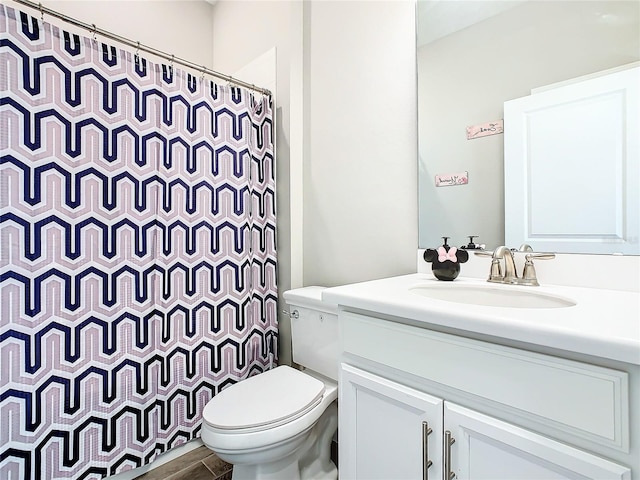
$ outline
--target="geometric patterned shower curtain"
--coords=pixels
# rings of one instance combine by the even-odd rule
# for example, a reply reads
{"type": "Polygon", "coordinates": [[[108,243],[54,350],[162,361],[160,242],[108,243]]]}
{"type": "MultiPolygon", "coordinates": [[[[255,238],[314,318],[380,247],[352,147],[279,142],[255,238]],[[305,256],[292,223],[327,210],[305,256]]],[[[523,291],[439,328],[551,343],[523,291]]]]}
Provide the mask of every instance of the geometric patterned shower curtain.
{"type": "Polygon", "coordinates": [[[271,98],[244,89],[222,86],[163,64],[154,64],[130,52],[61,30],[0,4],[0,479],[101,478],[143,465],[166,450],[199,436],[202,410],[209,399],[230,384],[272,367],[277,341],[274,170],[271,98]]]}

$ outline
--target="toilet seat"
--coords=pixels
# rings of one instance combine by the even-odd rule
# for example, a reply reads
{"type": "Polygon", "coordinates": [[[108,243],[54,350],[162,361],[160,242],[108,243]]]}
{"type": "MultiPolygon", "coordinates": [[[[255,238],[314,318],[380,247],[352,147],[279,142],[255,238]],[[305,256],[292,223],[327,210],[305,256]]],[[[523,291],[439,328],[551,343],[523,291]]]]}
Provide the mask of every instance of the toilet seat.
{"type": "Polygon", "coordinates": [[[221,392],[210,400],[203,410],[203,420],[212,429],[229,433],[247,433],[270,429],[290,422],[305,415],[319,404],[323,397],[325,386],[323,382],[300,371],[287,366],[279,366],[274,369],[239,382],[221,392]]]}

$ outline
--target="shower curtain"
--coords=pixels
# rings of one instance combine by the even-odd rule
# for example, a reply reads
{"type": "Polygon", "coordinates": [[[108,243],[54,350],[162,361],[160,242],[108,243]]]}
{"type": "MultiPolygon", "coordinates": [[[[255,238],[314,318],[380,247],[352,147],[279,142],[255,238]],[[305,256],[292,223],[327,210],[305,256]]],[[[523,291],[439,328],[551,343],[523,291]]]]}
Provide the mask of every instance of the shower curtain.
{"type": "Polygon", "coordinates": [[[217,83],[167,65],[155,64],[131,52],[70,33],[0,4],[0,479],[100,478],[140,466],[170,448],[199,436],[202,410],[209,399],[230,384],[272,367],[277,342],[274,171],[271,98],[217,83]]]}

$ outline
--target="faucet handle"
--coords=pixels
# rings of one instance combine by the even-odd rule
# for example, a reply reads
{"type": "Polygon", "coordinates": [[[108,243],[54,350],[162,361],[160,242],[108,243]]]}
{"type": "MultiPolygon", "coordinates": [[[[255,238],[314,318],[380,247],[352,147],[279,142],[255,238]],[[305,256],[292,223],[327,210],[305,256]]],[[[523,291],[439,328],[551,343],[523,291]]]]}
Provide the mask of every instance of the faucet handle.
{"type": "Polygon", "coordinates": [[[554,259],[555,257],[555,253],[531,252],[533,253],[527,253],[525,256],[525,260],[529,260],[533,258],[539,259],[541,260],[554,259]]]}
{"type": "Polygon", "coordinates": [[[520,252],[533,252],[533,248],[528,244],[524,243],[522,244],[521,244],[518,250],[520,252]]]}
{"type": "Polygon", "coordinates": [[[494,252],[482,250],[480,251],[474,251],[474,254],[478,256],[490,257],[492,260],[489,277],[487,281],[494,282],[501,282],[503,278],[502,268],[501,267],[500,260],[494,256],[494,252]]]}
{"type": "Polygon", "coordinates": [[[522,278],[520,283],[526,285],[539,286],[536,271],[532,259],[534,258],[542,260],[555,259],[555,253],[526,253],[525,258],[526,262],[523,271],[522,278]]]}

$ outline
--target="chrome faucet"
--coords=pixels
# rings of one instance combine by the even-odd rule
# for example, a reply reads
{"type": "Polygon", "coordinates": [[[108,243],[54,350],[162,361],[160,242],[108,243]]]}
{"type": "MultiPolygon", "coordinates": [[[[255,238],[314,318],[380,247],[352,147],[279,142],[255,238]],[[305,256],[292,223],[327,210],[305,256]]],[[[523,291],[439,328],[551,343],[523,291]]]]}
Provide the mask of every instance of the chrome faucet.
{"type": "Polygon", "coordinates": [[[494,253],[484,251],[474,252],[476,255],[483,256],[490,256],[492,259],[491,267],[488,282],[499,283],[505,283],[510,284],[518,282],[518,278],[514,259],[512,251],[507,246],[499,246],[492,252],[494,253]],[[501,259],[504,259],[504,274],[501,265],[501,259]]]}
{"type": "Polygon", "coordinates": [[[536,273],[532,259],[534,258],[543,259],[551,259],[555,258],[555,254],[551,253],[534,253],[532,248],[528,245],[522,244],[518,251],[526,253],[525,258],[526,262],[523,271],[523,276],[519,279],[516,268],[513,251],[505,246],[500,246],[495,249],[493,253],[484,251],[474,252],[475,255],[492,257],[492,260],[488,282],[507,284],[538,286],[539,284],[537,280],[536,273]],[[501,265],[501,259],[504,259],[504,274],[501,265]]]}

